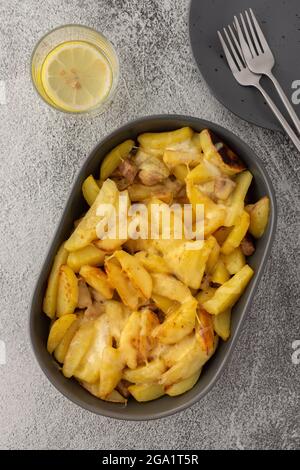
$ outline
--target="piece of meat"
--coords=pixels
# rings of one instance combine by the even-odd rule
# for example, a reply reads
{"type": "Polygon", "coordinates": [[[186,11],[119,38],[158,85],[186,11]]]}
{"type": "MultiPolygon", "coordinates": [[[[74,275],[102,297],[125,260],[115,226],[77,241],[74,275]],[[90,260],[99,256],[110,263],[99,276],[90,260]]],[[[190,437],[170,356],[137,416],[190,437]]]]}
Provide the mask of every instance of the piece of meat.
{"type": "Polygon", "coordinates": [[[82,309],[88,307],[92,305],[92,298],[88,287],[84,280],[80,278],[78,282],[78,308],[82,309]]]}
{"type": "Polygon", "coordinates": [[[236,185],[236,183],[229,178],[220,176],[215,179],[214,186],[214,193],[217,199],[226,200],[234,189],[236,185]]]}
{"type": "Polygon", "coordinates": [[[247,256],[251,256],[255,251],[255,246],[252,238],[250,234],[246,234],[246,235],[242,241],[241,244],[241,249],[244,255],[247,256]]]}
{"type": "Polygon", "coordinates": [[[170,174],[169,170],[164,163],[158,158],[154,156],[148,154],[141,150],[139,150],[135,156],[134,161],[139,171],[139,178],[142,183],[147,186],[152,186],[160,183],[164,181],[170,174]]]}
{"type": "Polygon", "coordinates": [[[124,159],[126,160],[123,160],[112,174],[111,177],[115,183],[119,191],[121,191],[125,190],[128,186],[132,184],[138,171],[138,169],[132,160],[128,159],[124,159]]]}
{"type": "Polygon", "coordinates": [[[144,169],[146,170],[141,170],[139,173],[139,178],[144,185],[148,186],[152,186],[156,184],[161,183],[165,178],[166,177],[159,172],[154,169],[152,170],[148,170],[144,169]]]}
{"type": "Polygon", "coordinates": [[[130,396],[130,392],[128,390],[128,386],[132,384],[123,378],[118,384],[116,388],[123,397],[128,398],[130,396]]]}
{"type": "Polygon", "coordinates": [[[91,287],[89,287],[89,290],[91,294],[93,301],[99,302],[100,303],[105,301],[107,299],[104,296],[95,289],[91,287]]]}
{"type": "Polygon", "coordinates": [[[94,302],[85,310],[84,317],[85,318],[90,320],[98,318],[100,315],[104,313],[105,309],[105,305],[102,303],[96,302],[94,302]]]}
{"type": "Polygon", "coordinates": [[[126,179],[128,183],[128,185],[132,183],[133,182],[138,170],[134,163],[128,159],[124,159],[120,164],[118,168],[120,175],[126,179]]]}

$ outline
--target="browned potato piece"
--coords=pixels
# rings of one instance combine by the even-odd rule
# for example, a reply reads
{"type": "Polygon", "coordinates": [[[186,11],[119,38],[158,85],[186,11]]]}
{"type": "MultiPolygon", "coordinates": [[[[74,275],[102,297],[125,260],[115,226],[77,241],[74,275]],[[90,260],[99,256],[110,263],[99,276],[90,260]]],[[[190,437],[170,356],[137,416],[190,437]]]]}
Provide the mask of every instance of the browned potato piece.
{"type": "Polygon", "coordinates": [[[64,361],[71,342],[80,325],[82,320],[82,316],[78,314],[77,318],[71,325],[66,332],[63,338],[60,342],[56,348],[54,352],[55,359],[62,364],[64,361]]]}
{"type": "Polygon", "coordinates": [[[219,336],[225,341],[227,341],[230,336],[231,311],[231,309],[229,308],[223,312],[218,315],[213,315],[212,319],[213,323],[214,330],[218,336],[219,336]]]}
{"type": "Polygon", "coordinates": [[[67,260],[68,254],[67,250],[64,247],[64,242],[60,247],[54,259],[53,265],[49,276],[48,281],[47,287],[43,303],[43,310],[46,315],[52,319],[54,318],[56,313],[57,299],[57,295],[59,279],[59,274],[61,266],[65,264],[67,260]]]}
{"type": "Polygon", "coordinates": [[[99,396],[104,399],[113,391],[121,379],[122,374],[122,370],[124,366],[123,360],[120,351],[110,346],[106,346],[103,351],[101,360],[100,369],[100,377],[99,396]]]}
{"type": "Polygon", "coordinates": [[[238,247],[242,241],[246,234],[249,227],[250,221],[249,214],[244,210],[237,220],[236,223],[230,232],[228,236],[224,242],[221,248],[221,252],[226,255],[227,255],[234,251],[234,249],[238,247]]]}
{"type": "Polygon", "coordinates": [[[245,207],[246,211],[250,214],[250,221],[249,232],[256,238],[260,238],[264,234],[266,227],[268,223],[270,208],[270,201],[268,197],[264,197],[254,204],[245,207]]]}
{"type": "Polygon", "coordinates": [[[200,376],[202,368],[198,370],[198,371],[189,377],[168,387],[166,387],[165,392],[168,395],[172,397],[173,396],[177,396],[182,394],[194,387],[194,386],[197,382],[200,376]]]}
{"type": "Polygon", "coordinates": [[[203,303],[203,306],[206,311],[214,315],[218,315],[234,305],[241,295],[254,274],[254,272],[249,265],[245,265],[242,269],[220,287],[216,289],[214,296],[210,299],[203,303]]]}
{"type": "Polygon", "coordinates": [[[157,307],[166,315],[168,315],[174,311],[174,309],[178,308],[180,304],[179,303],[168,298],[157,294],[152,294],[152,299],[157,307]]]}
{"type": "Polygon", "coordinates": [[[68,254],[67,263],[71,268],[74,272],[79,272],[81,267],[84,265],[99,266],[103,265],[106,253],[93,245],[89,245],[81,249],[68,254]]]}
{"type": "Polygon", "coordinates": [[[103,161],[101,165],[100,176],[100,180],[106,180],[114,171],[123,160],[127,158],[132,149],[134,145],[134,140],[127,140],[117,146],[107,154],[103,161]]]}
{"type": "Polygon", "coordinates": [[[151,383],[155,382],[159,380],[162,374],[166,369],[166,367],[163,360],[159,359],[154,359],[156,360],[151,361],[145,365],[138,367],[135,369],[125,369],[123,373],[123,378],[130,382],[135,383],[151,383]]]}
{"type": "Polygon", "coordinates": [[[246,168],[244,164],[240,159],[227,145],[220,141],[220,138],[215,135],[211,130],[205,129],[200,134],[200,140],[201,146],[203,150],[205,159],[209,161],[219,167],[222,172],[230,176],[241,172],[246,168]]]}
{"type": "Polygon", "coordinates": [[[85,247],[98,238],[97,235],[97,225],[103,218],[103,216],[97,215],[97,211],[100,204],[111,204],[115,206],[118,200],[119,192],[116,185],[112,180],[108,179],[103,184],[93,204],[81,220],[69,238],[65,243],[65,249],[71,252],[85,247]]]}
{"type": "Polygon", "coordinates": [[[83,195],[85,199],[89,206],[93,206],[92,205],[96,199],[100,189],[96,181],[92,175],[91,175],[87,177],[83,183],[82,188],[83,195]]]}
{"type": "Polygon", "coordinates": [[[137,384],[129,386],[128,389],[132,396],[139,402],[144,402],[153,400],[158,398],[164,395],[164,387],[157,383],[150,384],[146,383],[144,384],[137,384]]]}
{"type": "Polygon", "coordinates": [[[118,260],[123,270],[127,275],[130,280],[136,289],[137,288],[141,293],[147,300],[151,297],[152,289],[152,280],[151,276],[148,272],[139,261],[137,257],[133,256],[122,250],[119,250],[114,253],[114,257],[118,260]]]}
{"type": "Polygon", "coordinates": [[[84,278],[88,285],[92,287],[107,299],[111,299],[113,295],[113,289],[109,282],[107,277],[105,273],[99,268],[85,265],[81,267],[79,274],[84,278]]]}
{"type": "Polygon", "coordinates": [[[94,322],[90,321],[88,322],[82,323],[80,327],[74,336],[71,342],[66,355],[64,362],[63,369],[63,373],[65,377],[69,378],[73,376],[77,367],[79,366],[80,362],[89,348],[91,344],[95,334],[95,327],[94,322]]]}
{"type": "Polygon", "coordinates": [[[58,286],[56,313],[59,318],[64,315],[73,313],[77,305],[78,301],[78,280],[76,276],[70,267],[66,265],[60,267],[58,286]]]}
{"type": "Polygon", "coordinates": [[[155,339],[153,335],[153,331],[159,324],[158,316],[149,309],[145,308],[140,313],[140,332],[138,352],[138,356],[139,362],[147,363],[149,355],[155,344],[155,339]]]}
{"type": "Polygon", "coordinates": [[[177,301],[181,303],[187,300],[191,299],[192,295],[188,287],[171,275],[158,273],[152,273],[153,287],[153,293],[161,296],[169,298],[171,300],[177,301]]]}
{"type": "Polygon", "coordinates": [[[146,300],[142,296],[139,290],[134,287],[126,274],[122,270],[120,265],[116,259],[111,258],[105,261],[105,268],[108,278],[110,284],[115,288],[123,302],[127,306],[133,310],[136,310],[140,304],[146,300]]]}
{"type": "Polygon", "coordinates": [[[211,282],[222,285],[223,284],[230,278],[230,275],[224,263],[221,259],[219,259],[215,266],[213,271],[211,274],[211,282]]]}
{"type": "Polygon", "coordinates": [[[84,355],[78,365],[75,369],[73,374],[77,379],[92,383],[99,382],[101,361],[103,353],[105,348],[112,345],[112,339],[109,322],[107,315],[104,312],[100,317],[93,321],[89,321],[93,326],[94,332],[92,340],[84,355]]]}
{"type": "Polygon", "coordinates": [[[192,299],[185,302],[178,308],[178,310],[170,314],[162,324],[161,324],[154,330],[153,334],[161,343],[166,344],[173,344],[178,342],[186,336],[190,334],[195,327],[196,315],[197,303],[196,299],[192,298],[192,299]]]}
{"type": "Polygon", "coordinates": [[[129,317],[126,322],[121,334],[120,340],[120,344],[119,348],[125,363],[130,369],[134,369],[137,367],[138,359],[139,339],[141,327],[141,317],[139,312],[135,311],[129,317]]]}
{"type": "Polygon", "coordinates": [[[242,268],[246,263],[245,257],[240,247],[239,247],[235,249],[230,253],[226,255],[222,255],[222,259],[226,267],[226,268],[231,275],[235,274],[242,269],[242,268]]]}
{"type": "Polygon", "coordinates": [[[151,133],[145,133],[138,136],[138,141],[141,146],[145,149],[149,148],[158,149],[164,149],[169,147],[175,144],[181,143],[189,139],[193,136],[193,131],[190,127],[186,127],[175,130],[169,132],[151,133]]]}
{"type": "Polygon", "coordinates": [[[63,316],[55,321],[52,325],[50,329],[50,331],[47,343],[47,349],[50,354],[52,354],[55,349],[61,341],[69,328],[74,321],[76,320],[77,316],[73,314],[69,314],[63,316]]]}
{"type": "MultiPolygon", "coordinates": [[[[116,390],[113,390],[109,395],[104,398],[102,398],[106,401],[114,403],[118,403],[126,405],[127,401],[127,399],[120,393],[116,390]]],[[[98,383],[92,384],[82,381],[80,381],[80,384],[90,393],[98,398],[100,398],[99,391],[99,387],[98,383]]]]}

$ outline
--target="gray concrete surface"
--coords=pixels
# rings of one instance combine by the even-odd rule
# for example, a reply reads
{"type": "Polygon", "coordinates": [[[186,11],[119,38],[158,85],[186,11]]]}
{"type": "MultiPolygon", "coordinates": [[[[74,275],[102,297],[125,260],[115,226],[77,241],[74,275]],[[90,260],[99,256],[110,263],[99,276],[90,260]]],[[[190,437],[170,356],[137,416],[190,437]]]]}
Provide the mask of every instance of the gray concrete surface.
{"type": "Polygon", "coordinates": [[[0,104],[0,131],[1,153],[0,179],[1,243],[0,340],[7,344],[7,364],[0,366],[0,447],[4,449],[18,448],[23,449],[108,449],[201,449],[274,448],[295,449],[300,447],[300,366],[292,363],[292,342],[300,338],[299,293],[299,156],[284,136],[249,125],[233,115],[215,100],[194,65],[189,48],[187,28],[188,0],[0,0],[0,80],[5,80],[7,104],[0,104]],[[106,134],[135,117],[162,112],[189,114],[214,121],[232,130],[253,147],[265,164],[275,187],[279,204],[279,218],[276,242],[235,352],[221,379],[205,399],[182,413],[154,422],[120,422],[91,414],[74,405],[56,391],[40,370],[32,354],[28,334],[29,303],[37,276],[76,173],[95,144],[106,134]],[[31,51],[39,38],[51,28],[70,22],[86,24],[99,29],[112,40],[118,50],[121,62],[121,78],[116,99],[106,113],[93,119],[75,118],[57,113],[45,105],[36,95],[30,83],[29,64],[31,51]]]}

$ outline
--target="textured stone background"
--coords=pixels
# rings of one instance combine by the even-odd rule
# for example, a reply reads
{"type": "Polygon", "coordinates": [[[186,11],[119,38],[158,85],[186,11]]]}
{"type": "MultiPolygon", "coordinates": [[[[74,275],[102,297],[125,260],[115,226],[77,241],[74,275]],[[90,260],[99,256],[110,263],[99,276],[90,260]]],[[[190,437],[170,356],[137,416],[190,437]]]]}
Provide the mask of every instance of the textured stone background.
{"type": "Polygon", "coordinates": [[[187,27],[188,0],[0,0],[0,80],[6,81],[7,105],[0,105],[0,131],[1,153],[0,180],[1,241],[0,339],[7,343],[7,364],[0,366],[0,448],[97,448],[211,449],[262,448],[300,448],[300,439],[300,365],[293,365],[291,359],[293,340],[300,339],[299,316],[299,271],[296,257],[299,253],[299,157],[283,135],[256,128],[235,117],[214,99],[195,67],[189,49],[187,27]],[[212,120],[232,130],[253,147],[265,164],[276,189],[279,206],[279,220],[276,241],[256,298],[253,303],[235,352],[221,379],[205,399],[182,413],[159,421],[138,423],[120,422],[94,415],[80,409],[58,393],[43,375],[32,354],[28,334],[29,304],[35,282],[76,173],[93,147],[103,136],[132,118],[162,112],[187,114],[212,120]],[[55,112],[38,99],[30,83],[29,64],[31,51],[39,38],[50,29],[61,24],[74,22],[89,25],[100,30],[112,40],[119,52],[122,70],[118,93],[114,103],[104,115],[91,119],[70,117],[55,112]]]}

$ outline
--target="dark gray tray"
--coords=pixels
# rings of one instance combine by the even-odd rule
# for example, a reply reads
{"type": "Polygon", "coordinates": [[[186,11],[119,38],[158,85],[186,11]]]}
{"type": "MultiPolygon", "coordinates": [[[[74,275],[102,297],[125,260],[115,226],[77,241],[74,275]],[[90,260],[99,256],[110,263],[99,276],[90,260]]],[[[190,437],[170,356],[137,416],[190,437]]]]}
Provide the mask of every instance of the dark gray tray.
{"type": "Polygon", "coordinates": [[[42,369],[51,382],[61,393],[80,406],[95,413],[119,419],[136,420],[146,420],[164,417],[182,410],[203,398],[216,381],[225,366],[236,343],[263,270],[274,236],[277,210],[274,191],[270,180],[261,162],[252,150],[234,134],[216,124],[200,119],[190,117],[169,115],[159,115],[139,119],[128,124],[115,131],[98,144],[87,159],[80,172],[74,184],[61,219],[59,223],[39,277],[33,296],[30,317],[30,331],[32,344],[35,355],[42,369]],[[245,292],[234,308],[232,318],[232,336],[226,343],[221,341],[216,353],[205,366],[199,381],[194,388],[181,396],[175,397],[163,397],[155,401],[142,404],[137,403],[133,399],[129,401],[127,407],[102,401],[92,396],[86,391],[74,380],[67,379],[62,375],[59,365],[47,351],[46,346],[49,329],[49,319],[42,312],[42,304],[49,272],[56,252],[59,246],[69,235],[73,227],[73,221],[80,216],[86,207],[81,191],[82,182],[91,173],[98,178],[100,162],[109,150],[121,142],[129,138],[135,139],[138,135],[144,132],[156,132],[176,129],[185,126],[191,126],[196,132],[204,128],[209,128],[217,134],[235,150],[244,161],[254,176],[251,190],[254,201],[265,195],[270,197],[271,205],[270,220],[265,234],[257,243],[257,250],[248,263],[255,269],[255,274],[245,292]]]}
{"type": "MultiPolygon", "coordinates": [[[[283,130],[258,91],[251,87],[242,87],[235,80],[227,64],[216,32],[233,21],[233,17],[251,6],[263,30],[275,57],[276,63],[273,71],[289,98],[295,90],[292,89],[292,83],[300,77],[300,0],[192,0],[190,5],[189,26],[191,47],[196,62],[200,71],[215,97],[225,106],[234,113],[245,120],[266,128],[276,130],[283,130]]],[[[287,113],[271,83],[267,78],[263,78],[261,83],[281,109],[289,122],[291,122],[287,113]]],[[[294,106],[300,118],[300,104],[294,106]]]]}

